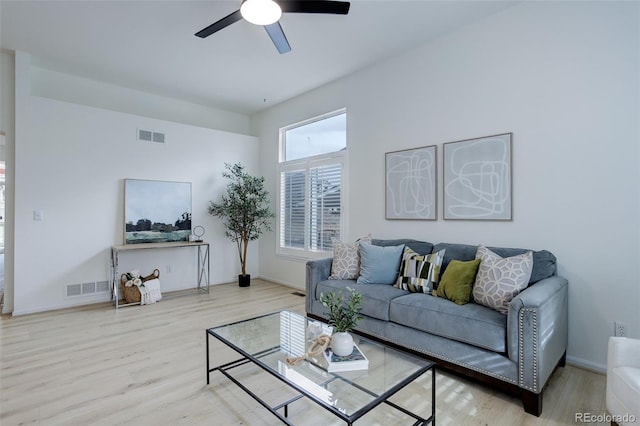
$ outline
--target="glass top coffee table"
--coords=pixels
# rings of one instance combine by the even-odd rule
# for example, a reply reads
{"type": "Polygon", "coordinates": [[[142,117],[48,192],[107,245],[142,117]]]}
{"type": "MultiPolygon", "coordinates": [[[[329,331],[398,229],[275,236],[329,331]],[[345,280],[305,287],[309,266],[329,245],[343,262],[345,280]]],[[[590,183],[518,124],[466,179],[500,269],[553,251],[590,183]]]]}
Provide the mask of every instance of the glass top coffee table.
{"type": "Polygon", "coordinates": [[[283,311],[206,330],[206,354],[207,384],[210,384],[210,373],[219,371],[286,424],[292,424],[288,418],[288,406],[303,397],[310,399],[350,425],[382,403],[389,405],[414,419],[416,425],[429,424],[435,425],[435,363],[409,354],[360,336],[354,336],[358,346],[369,360],[369,369],[332,373],[327,373],[327,362],[322,354],[309,358],[294,366],[287,364],[286,357],[303,355],[311,345],[309,324],[313,323],[317,327],[319,323],[294,312],[283,311]],[[275,405],[265,402],[266,397],[242,382],[242,375],[234,376],[232,370],[249,363],[254,364],[297,391],[295,396],[275,405]],[[427,372],[431,373],[431,415],[424,418],[389,400],[392,395],[427,372]],[[241,359],[210,368],[210,337],[216,338],[241,355],[241,359]]]}

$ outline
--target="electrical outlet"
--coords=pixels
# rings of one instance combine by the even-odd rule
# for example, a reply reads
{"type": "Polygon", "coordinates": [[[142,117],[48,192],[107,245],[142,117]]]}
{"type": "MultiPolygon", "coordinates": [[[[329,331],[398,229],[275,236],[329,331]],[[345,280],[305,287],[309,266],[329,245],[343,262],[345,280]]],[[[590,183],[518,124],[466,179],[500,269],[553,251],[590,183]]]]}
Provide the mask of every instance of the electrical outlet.
{"type": "Polygon", "coordinates": [[[614,335],[618,337],[625,337],[626,335],[626,324],[617,321],[615,322],[614,323],[614,335]]]}
{"type": "Polygon", "coordinates": [[[167,273],[171,273],[172,272],[172,268],[171,265],[167,265],[166,267],[166,271],[167,273]]]}

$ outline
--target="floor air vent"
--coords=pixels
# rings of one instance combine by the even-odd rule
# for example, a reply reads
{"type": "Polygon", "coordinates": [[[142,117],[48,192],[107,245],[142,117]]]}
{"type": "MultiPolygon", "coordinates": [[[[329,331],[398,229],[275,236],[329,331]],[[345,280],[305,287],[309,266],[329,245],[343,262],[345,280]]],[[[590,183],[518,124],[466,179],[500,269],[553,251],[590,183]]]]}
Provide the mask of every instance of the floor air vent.
{"type": "Polygon", "coordinates": [[[99,281],[97,282],[89,282],[78,284],[70,284],[65,287],[65,295],[67,298],[71,297],[75,297],[91,295],[103,293],[108,293],[110,290],[110,285],[108,281],[99,281]]]}
{"type": "Polygon", "coordinates": [[[99,293],[105,293],[110,291],[110,285],[108,281],[98,281],[100,282],[96,282],[96,292],[99,293]]]}
{"type": "Polygon", "coordinates": [[[91,283],[83,283],[82,286],[82,294],[91,294],[95,293],[95,282],[91,283]]]}
{"type": "Polygon", "coordinates": [[[67,285],[66,290],[66,296],[68,297],[81,296],[82,294],[82,285],[80,284],[73,284],[71,285],[67,285]]]}

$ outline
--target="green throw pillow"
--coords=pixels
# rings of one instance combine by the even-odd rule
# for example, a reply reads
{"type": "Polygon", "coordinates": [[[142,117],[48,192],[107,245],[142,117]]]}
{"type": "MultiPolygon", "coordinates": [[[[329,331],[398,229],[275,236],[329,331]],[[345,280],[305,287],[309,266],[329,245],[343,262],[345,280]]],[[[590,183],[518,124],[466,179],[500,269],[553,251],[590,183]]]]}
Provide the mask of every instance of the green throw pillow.
{"type": "Polygon", "coordinates": [[[468,304],[472,290],[480,263],[480,258],[474,260],[465,262],[457,260],[452,260],[447,267],[440,281],[440,283],[435,293],[439,297],[447,298],[459,305],[468,304]]]}

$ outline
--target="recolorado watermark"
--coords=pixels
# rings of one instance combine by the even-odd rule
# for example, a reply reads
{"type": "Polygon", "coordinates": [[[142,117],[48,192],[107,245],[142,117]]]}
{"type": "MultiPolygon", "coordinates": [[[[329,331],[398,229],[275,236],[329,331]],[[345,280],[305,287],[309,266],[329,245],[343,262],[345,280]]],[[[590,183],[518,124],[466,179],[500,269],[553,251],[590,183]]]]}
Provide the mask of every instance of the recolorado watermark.
{"type": "Polygon", "coordinates": [[[634,423],[638,420],[634,415],[630,414],[618,415],[602,414],[584,413],[575,413],[575,422],[588,423],[608,423],[612,422],[621,423],[634,423]]]}

